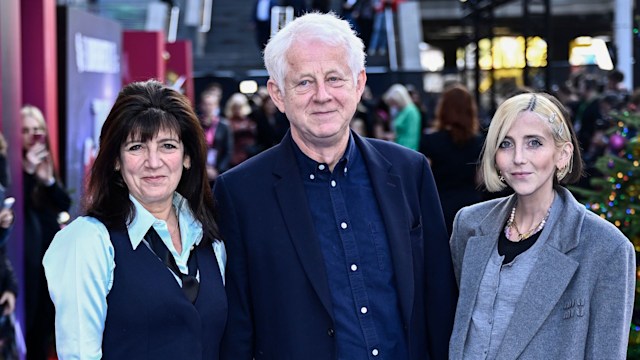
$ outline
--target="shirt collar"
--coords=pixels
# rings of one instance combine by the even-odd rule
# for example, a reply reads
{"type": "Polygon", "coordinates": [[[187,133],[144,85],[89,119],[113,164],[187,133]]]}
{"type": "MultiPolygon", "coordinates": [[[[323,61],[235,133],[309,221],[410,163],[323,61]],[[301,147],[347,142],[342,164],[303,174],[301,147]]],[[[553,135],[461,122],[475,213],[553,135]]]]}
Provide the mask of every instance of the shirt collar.
{"type": "MultiPolygon", "coordinates": [[[[146,209],[130,194],[129,198],[134,205],[135,210],[133,218],[131,222],[127,227],[128,234],[134,251],[142,241],[144,237],[151,227],[165,222],[164,220],[158,219],[154,216],[146,209]]],[[[202,238],[202,226],[194,217],[184,197],[175,191],[171,202],[176,210],[182,234],[183,228],[190,233],[189,239],[195,239],[194,245],[198,245],[202,238]]]]}
{"type": "MultiPolygon", "coordinates": [[[[297,161],[304,179],[308,179],[313,180],[319,177],[319,173],[324,171],[328,172],[328,165],[325,163],[320,163],[312,159],[302,152],[298,145],[293,141],[291,141],[297,161]]],[[[346,177],[348,170],[348,165],[353,163],[356,153],[356,145],[352,134],[350,133],[349,139],[344,153],[334,168],[334,174],[337,174],[340,170],[346,177]]]]}

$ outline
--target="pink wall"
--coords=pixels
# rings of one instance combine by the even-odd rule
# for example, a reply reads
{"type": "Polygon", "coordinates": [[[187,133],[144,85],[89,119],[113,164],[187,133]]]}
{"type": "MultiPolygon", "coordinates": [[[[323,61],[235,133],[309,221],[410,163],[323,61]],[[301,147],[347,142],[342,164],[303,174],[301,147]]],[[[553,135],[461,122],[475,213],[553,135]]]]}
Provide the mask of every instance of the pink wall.
{"type": "Polygon", "coordinates": [[[166,43],[166,48],[169,54],[169,58],[166,65],[167,71],[172,71],[187,78],[183,87],[185,90],[185,95],[190,99],[192,104],[195,105],[195,99],[193,77],[193,56],[192,45],[190,41],[176,41],[175,43],[166,43]]]}
{"type": "Polygon", "coordinates": [[[164,59],[165,47],[164,32],[130,31],[123,31],[123,56],[124,60],[123,79],[123,84],[127,84],[131,82],[147,80],[152,78],[164,82],[165,78],[166,60],[164,59]]]}
{"type": "Polygon", "coordinates": [[[57,75],[56,18],[56,2],[49,0],[21,0],[21,17],[23,85],[23,103],[34,105],[42,110],[47,123],[52,154],[55,164],[59,164],[57,75]]]}

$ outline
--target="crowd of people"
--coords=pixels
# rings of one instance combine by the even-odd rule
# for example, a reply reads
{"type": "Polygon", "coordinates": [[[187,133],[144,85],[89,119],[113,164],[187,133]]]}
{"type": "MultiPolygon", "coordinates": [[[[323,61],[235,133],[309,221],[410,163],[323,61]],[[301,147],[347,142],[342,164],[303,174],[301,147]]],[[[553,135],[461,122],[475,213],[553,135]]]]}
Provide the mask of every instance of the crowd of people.
{"type": "MultiPolygon", "coordinates": [[[[420,91],[408,84],[394,84],[377,97],[367,88],[366,47],[349,22],[332,14],[312,13],[299,16],[266,42],[263,55],[270,80],[252,96],[233,92],[223,105],[223,86],[214,82],[201,91],[196,110],[185,96],[154,80],[129,84],[122,89],[102,128],[98,153],[90,171],[81,215],[61,230],[59,214],[69,209],[70,201],[51,158],[46,123],[39,109],[26,105],[22,111],[24,199],[25,216],[26,332],[28,359],[46,359],[54,341],[59,359],[187,358],[228,359],[454,359],[485,358],[624,359],[635,292],[635,251],[627,238],[614,226],[586,210],[565,186],[583,181],[595,158],[607,150],[605,131],[611,125],[610,110],[640,107],[640,92],[631,94],[621,87],[621,74],[613,71],[604,83],[585,73],[577,74],[552,94],[523,90],[510,95],[499,105],[486,130],[482,128],[474,97],[461,82],[446,85],[432,110],[423,103],[420,91]]],[[[18,287],[3,247],[15,215],[9,206],[0,210],[0,304],[6,317],[14,311],[18,287]]],[[[17,350],[5,344],[0,316],[0,352],[4,358],[15,358],[17,350]]],[[[9,185],[5,166],[0,166],[0,190],[9,185]]],[[[0,137],[0,165],[6,150],[0,137]]]]}

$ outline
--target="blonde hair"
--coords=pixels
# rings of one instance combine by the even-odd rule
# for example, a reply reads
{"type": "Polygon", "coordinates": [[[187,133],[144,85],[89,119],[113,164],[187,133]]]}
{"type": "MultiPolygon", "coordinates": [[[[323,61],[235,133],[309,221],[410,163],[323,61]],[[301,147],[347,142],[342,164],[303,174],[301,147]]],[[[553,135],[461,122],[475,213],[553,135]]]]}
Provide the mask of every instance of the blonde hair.
{"type": "Polygon", "coordinates": [[[252,112],[247,96],[241,93],[233,93],[227,101],[225,105],[224,113],[226,118],[230,119],[233,115],[232,107],[236,105],[240,107],[240,113],[242,117],[247,116],[252,112]]]}
{"type": "Polygon", "coordinates": [[[21,109],[20,114],[22,118],[29,117],[31,117],[36,120],[46,133],[48,132],[47,129],[46,120],[45,122],[44,116],[40,109],[35,106],[31,105],[24,105],[21,109]]]}
{"type": "Polygon", "coordinates": [[[582,174],[582,160],[577,139],[571,125],[568,121],[567,112],[557,99],[545,93],[524,93],[512,97],[503,102],[498,108],[491,121],[481,156],[481,169],[483,181],[487,191],[496,192],[503,190],[507,185],[500,179],[500,175],[496,167],[495,156],[502,141],[522,112],[534,112],[550,129],[556,146],[561,146],[568,142],[573,144],[574,149],[567,165],[561,169],[557,169],[554,179],[564,184],[577,181],[582,174]]]}
{"type": "Polygon", "coordinates": [[[414,103],[407,89],[404,85],[400,84],[394,84],[383,94],[382,98],[385,103],[389,103],[390,100],[397,104],[400,108],[404,108],[408,105],[414,103]]]}

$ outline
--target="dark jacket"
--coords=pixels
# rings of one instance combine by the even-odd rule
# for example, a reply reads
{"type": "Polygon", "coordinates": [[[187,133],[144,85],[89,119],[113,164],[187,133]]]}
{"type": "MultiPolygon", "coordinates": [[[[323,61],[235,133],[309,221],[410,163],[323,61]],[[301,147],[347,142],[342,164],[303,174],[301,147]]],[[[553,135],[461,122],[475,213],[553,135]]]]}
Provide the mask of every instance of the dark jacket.
{"type": "MultiPolygon", "coordinates": [[[[291,136],[289,132],[280,144],[250,159],[219,177],[214,187],[218,208],[220,228],[226,243],[228,254],[226,287],[229,304],[229,315],[220,358],[237,360],[264,359],[337,359],[331,298],[323,257],[317,238],[293,148],[291,136]]],[[[399,305],[411,360],[446,359],[456,300],[456,289],[446,231],[435,185],[426,159],[420,154],[389,142],[362,138],[353,134],[369,172],[372,186],[381,210],[388,237],[399,305]]]]}

